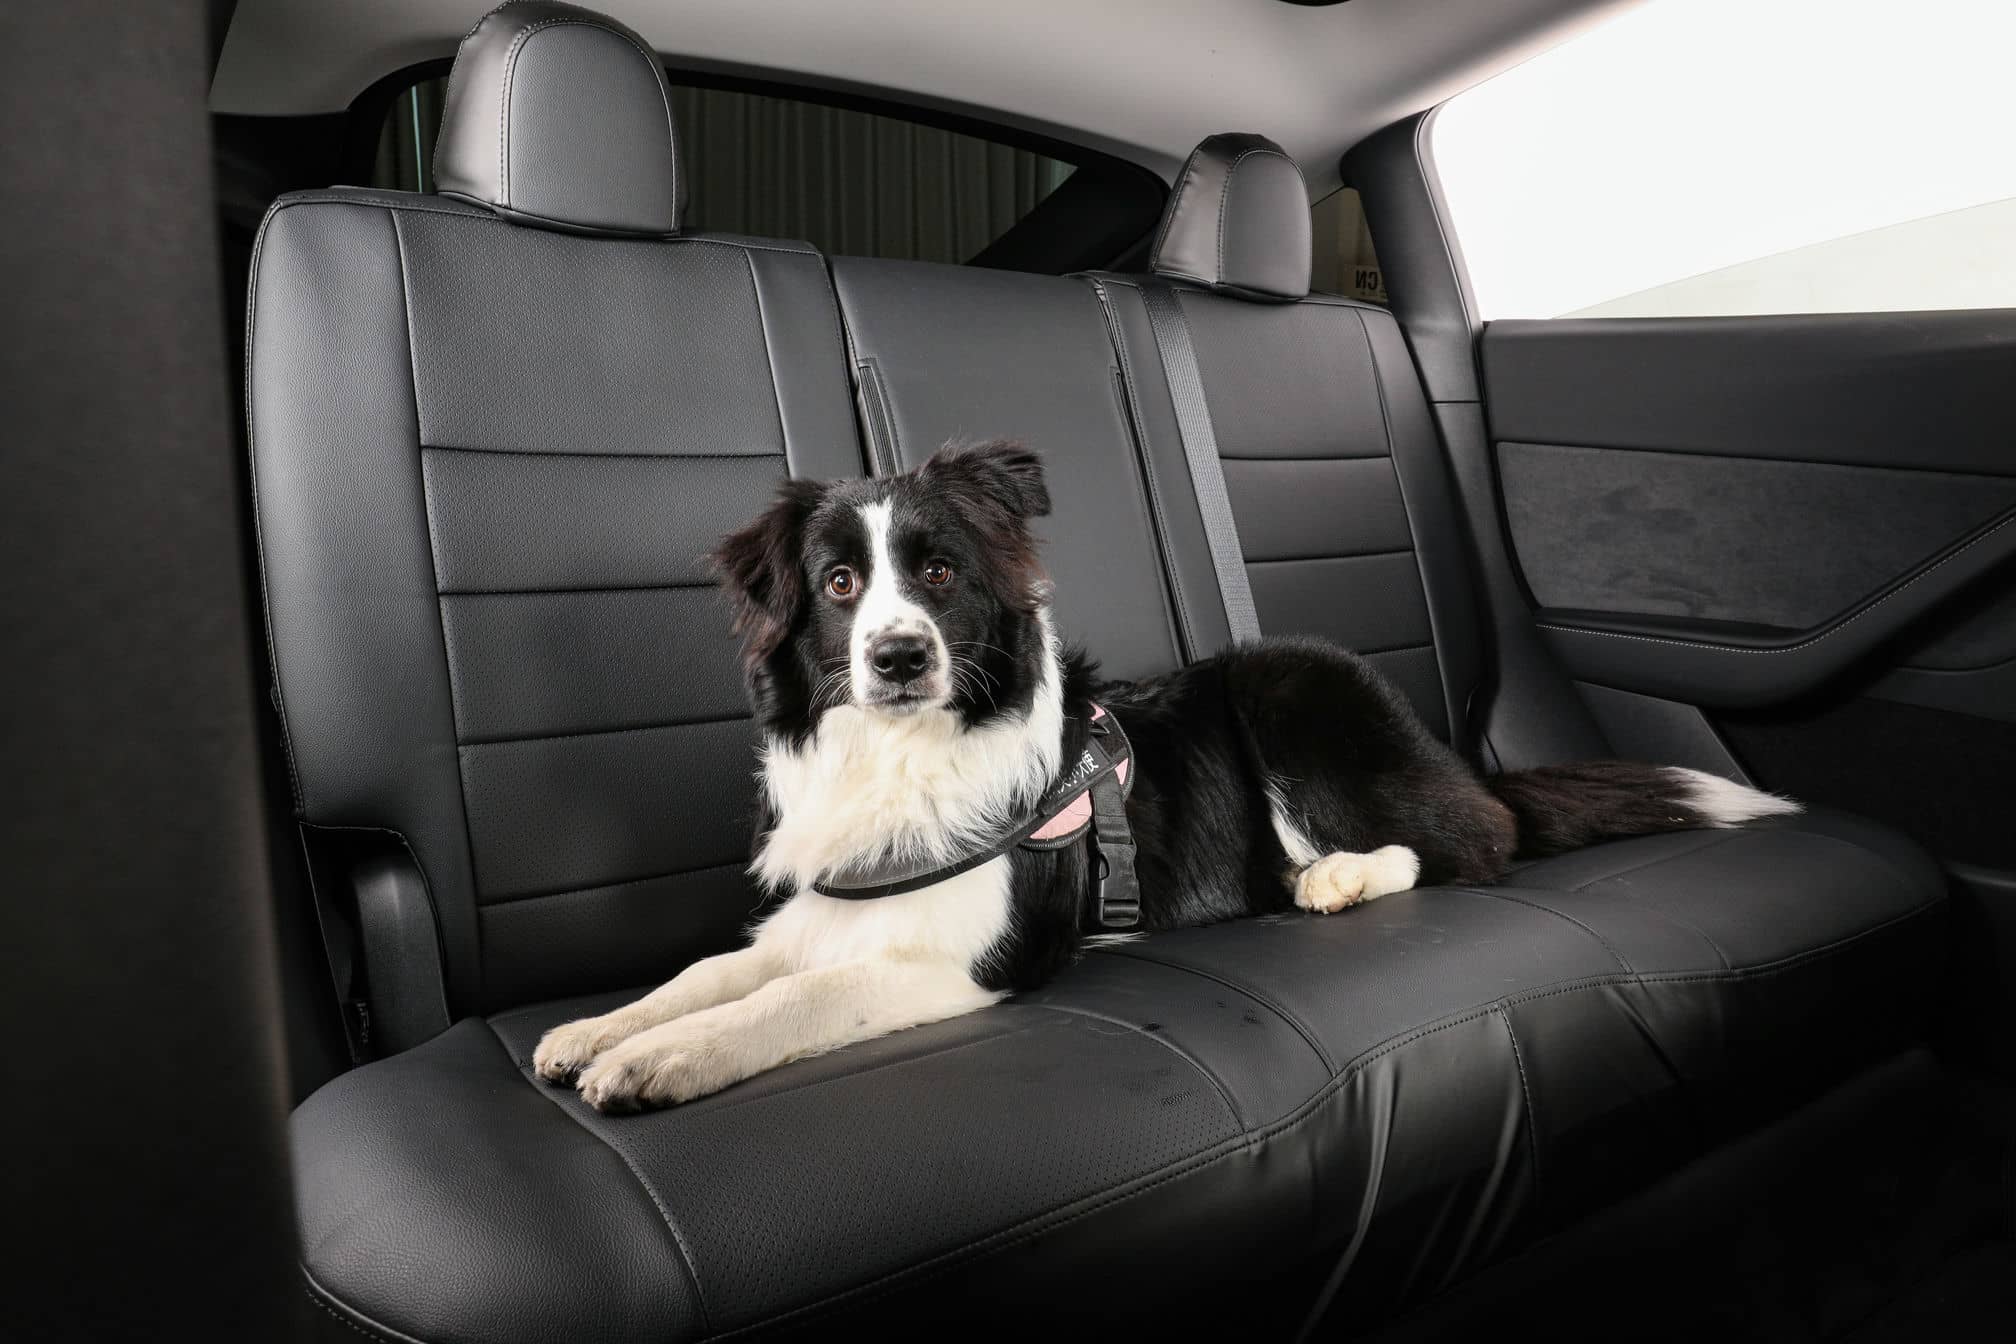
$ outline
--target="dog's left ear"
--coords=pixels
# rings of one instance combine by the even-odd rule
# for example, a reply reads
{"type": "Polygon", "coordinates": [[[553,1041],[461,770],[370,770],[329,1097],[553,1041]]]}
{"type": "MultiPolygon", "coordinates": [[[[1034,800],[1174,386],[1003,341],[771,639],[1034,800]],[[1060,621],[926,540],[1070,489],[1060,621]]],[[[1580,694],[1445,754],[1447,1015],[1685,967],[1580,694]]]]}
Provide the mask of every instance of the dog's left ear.
{"type": "Polygon", "coordinates": [[[1018,442],[1006,439],[976,444],[949,444],[939,450],[922,466],[920,474],[953,491],[982,498],[1018,520],[1046,516],[1052,510],[1041,458],[1018,442]]]}
{"type": "Polygon", "coordinates": [[[816,481],[787,480],[772,504],[752,522],[725,537],[709,557],[735,611],[735,633],[743,639],[746,661],[755,666],[777,649],[795,623],[807,597],[802,568],[802,540],[804,528],[826,487],[816,481]]]}

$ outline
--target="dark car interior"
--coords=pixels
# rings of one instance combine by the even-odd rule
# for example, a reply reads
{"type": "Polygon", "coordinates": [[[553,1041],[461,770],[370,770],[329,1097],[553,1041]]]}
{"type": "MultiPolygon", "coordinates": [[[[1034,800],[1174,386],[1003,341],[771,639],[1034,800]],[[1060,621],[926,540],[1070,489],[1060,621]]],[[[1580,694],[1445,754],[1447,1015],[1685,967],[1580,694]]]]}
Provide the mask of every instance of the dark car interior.
{"type": "Polygon", "coordinates": [[[984,1337],[1450,1340],[1503,1331],[1562,1339],[1896,1340],[1995,1337],[2016,1299],[2016,319],[2009,310],[1478,320],[1425,135],[1438,103],[1617,6],[1529,1],[1455,15],[1392,2],[1223,4],[1227,27],[1289,20],[1392,46],[1394,76],[1323,159],[1278,144],[1228,89],[1198,92],[1182,155],[911,89],[736,63],[651,2],[608,16],[552,2],[330,7],[419,36],[315,47],[275,3],[24,8],[5,21],[11,134],[0,156],[13,319],[6,350],[7,1016],[15,1035],[9,1337],[628,1344],[871,1329],[984,1337]],[[790,479],[890,475],[952,440],[998,436],[1043,454],[1055,510],[1040,524],[1062,629],[1119,678],[1170,671],[1232,641],[1208,516],[1228,504],[1262,630],[1326,637],[1370,659],[1440,737],[1488,772],[1607,756],[1694,768],[1801,799],[1802,816],[1593,845],[1477,887],[1425,887],[1336,915],[1243,920],[1096,949],[1039,992],[784,1067],[677,1108],[604,1116],[531,1072],[539,1036],[735,945],[763,901],[747,870],[756,780],[742,668],[706,552],[790,479]],[[285,42],[345,92],[340,110],[229,111],[285,42]],[[1324,253],[1340,185],[1378,248],[1376,277],[1324,253]],[[1201,407],[1216,469],[1195,469],[1201,407]]]}

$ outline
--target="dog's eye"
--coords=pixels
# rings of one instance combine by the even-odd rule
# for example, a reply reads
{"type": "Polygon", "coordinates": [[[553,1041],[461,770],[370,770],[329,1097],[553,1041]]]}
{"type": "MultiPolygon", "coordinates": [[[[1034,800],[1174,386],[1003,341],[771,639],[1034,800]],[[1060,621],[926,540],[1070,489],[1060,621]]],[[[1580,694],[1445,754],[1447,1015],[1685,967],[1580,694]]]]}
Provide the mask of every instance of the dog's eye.
{"type": "Polygon", "coordinates": [[[926,583],[932,586],[941,586],[950,581],[953,572],[950,566],[942,560],[933,560],[924,567],[922,575],[926,583]]]}
{"type": "Polygon", "coordinates": [[[829,594],[836,598],[849,598],[855,594],[857,579],[854,571],[848,566],[838,566],[830,572],[826,582],[826,588],[829,594]]]}

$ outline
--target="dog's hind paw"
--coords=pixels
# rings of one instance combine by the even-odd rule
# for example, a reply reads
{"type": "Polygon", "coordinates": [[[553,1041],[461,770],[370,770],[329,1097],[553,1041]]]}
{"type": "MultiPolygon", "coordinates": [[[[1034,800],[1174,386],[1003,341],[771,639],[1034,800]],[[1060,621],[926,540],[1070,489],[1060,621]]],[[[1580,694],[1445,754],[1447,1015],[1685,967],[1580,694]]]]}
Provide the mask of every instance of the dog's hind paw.
{"type": "Polygon", "coordinates": [[[1293,902],[1300,908],[1318,913],[1331,913],[1376,897],[1410,889],[1418,876],[1419,859],[1411,847],[1393,845],[1367,853],[1334,852],[1319,859],[1296,877],[1293,902]]]}

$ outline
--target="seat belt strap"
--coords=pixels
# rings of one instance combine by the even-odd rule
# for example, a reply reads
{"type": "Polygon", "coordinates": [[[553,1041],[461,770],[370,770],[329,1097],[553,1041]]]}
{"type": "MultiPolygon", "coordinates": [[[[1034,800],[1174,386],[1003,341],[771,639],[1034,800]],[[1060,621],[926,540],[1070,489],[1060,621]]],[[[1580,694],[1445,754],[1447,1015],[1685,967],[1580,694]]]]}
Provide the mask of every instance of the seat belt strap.
{"type": "Polygon", "coordinates": [[[1170,285],[1147,281],[1140,290],[1171,392],[1178,425],[1232,637],[1235,643],[1258,639],[1261,633],[1199,369],[1180,300],[1170,285]]]}

